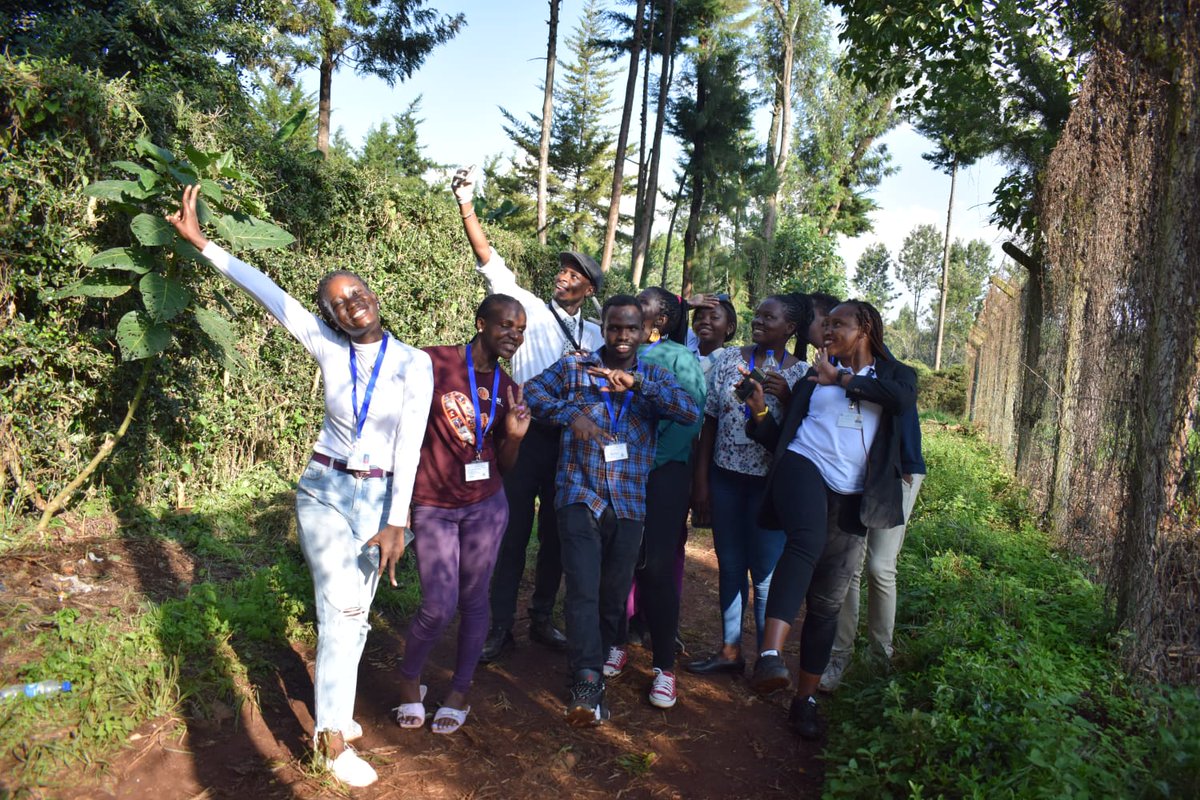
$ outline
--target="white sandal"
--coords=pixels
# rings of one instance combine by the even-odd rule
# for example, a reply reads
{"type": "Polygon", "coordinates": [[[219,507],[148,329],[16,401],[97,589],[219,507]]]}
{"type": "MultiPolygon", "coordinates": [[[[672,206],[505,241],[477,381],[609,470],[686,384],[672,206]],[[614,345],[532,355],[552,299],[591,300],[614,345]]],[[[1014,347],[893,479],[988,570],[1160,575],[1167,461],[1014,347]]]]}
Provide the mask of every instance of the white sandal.
{"type": "Polygon", "coordinates": [[[416,729],[424,727],[426,716],[426,712],[423,702],[427,692],[427,685],[420,685],[420,702],[403,703],[392,709],[397,726],[406,729],[416,729]],[[406,722],[406,720],[419,720],[419,722],[406,722]]]}
{"type": "Polygon", "coordinates": [[[443,735],[455,733],[465,722],[472,707],[468,705],[465,709],[458,709],[447,706],[441,706],[434,715],[431,728],[433,733],[443,735]],[[450,721],[453,725],[446,727],[439,727],[439,722],[450,721]]]}

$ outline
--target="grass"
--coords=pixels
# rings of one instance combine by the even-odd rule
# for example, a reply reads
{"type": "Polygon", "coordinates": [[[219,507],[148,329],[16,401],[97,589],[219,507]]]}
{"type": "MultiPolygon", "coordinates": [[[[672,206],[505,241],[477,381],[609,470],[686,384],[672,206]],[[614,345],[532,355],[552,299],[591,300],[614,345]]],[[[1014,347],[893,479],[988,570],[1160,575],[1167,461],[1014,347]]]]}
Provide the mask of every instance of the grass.
{"type": "Polygon", "coordinates": [[[926,424],[925,449],[928,471],[900,561],[896,659],[891,672],[861,651],[832,703],[825,794],[830,797],[1192,797],[1200,784],[1200,700],[1195,689],[1140,684],[1126,675],[1117,658],[1120,635],[1107,608],[1103,588],[1087,580],[1083,565],[1059,553],[1031,521],[1023,495],[992,449],[968,430],[945,430],[926,424]]]}

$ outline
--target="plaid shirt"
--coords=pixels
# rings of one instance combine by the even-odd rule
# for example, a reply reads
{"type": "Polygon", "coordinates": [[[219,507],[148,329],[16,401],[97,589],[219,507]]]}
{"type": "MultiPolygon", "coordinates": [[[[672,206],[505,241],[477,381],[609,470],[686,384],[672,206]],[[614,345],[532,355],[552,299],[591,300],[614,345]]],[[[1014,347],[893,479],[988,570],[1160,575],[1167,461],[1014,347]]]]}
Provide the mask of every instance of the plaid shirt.
{"type": "MultiPolygon", "coordinates": [[[[608,392],[607,379],[588,376],[587,367],[603,367],[602,350],[586,355],[567,355],[524,384],[525,399],[534,417],[563,425],[556,484],[556,509],[575,503],[585,503],[598,518],[606,506],[611,505],[618,519],[644,520],[646,482],[656,454],[657,424],[661,417],[688,425],[699,419],[700,409],[697,403],[679,384],[671,373],[658,365],[642,362],[629,371],[640,370],[643,376],[642,389],[634,391],[629,406],[614,429],[602,392],[608,392]],[[614,441],[627,443],[628,459],[606,463],[603,452],[605,442],[578,440],[569,425],[580,415],[586,415],[601,429],[614,435],[614,441]]],[[[619,413],[624,403],[623,393],[614,393],[611,398],[614,412],[619,413]]]]}

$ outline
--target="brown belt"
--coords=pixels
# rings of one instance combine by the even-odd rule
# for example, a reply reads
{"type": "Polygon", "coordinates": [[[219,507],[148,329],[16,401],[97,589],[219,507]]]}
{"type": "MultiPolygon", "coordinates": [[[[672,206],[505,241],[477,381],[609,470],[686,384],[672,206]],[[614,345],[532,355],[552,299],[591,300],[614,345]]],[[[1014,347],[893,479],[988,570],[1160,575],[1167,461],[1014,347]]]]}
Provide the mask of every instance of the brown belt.
{"type": "Polygon", "coordinates": [[[372,468],[368,470],[353,470],[348,468],[347,462],[335,459],[327,455],[316,452],[312,452],[311,460],[338,471],[350,474],[357,478],[375,478],[390,477],[392,472],[382,470],[381,468],[372,468]]]}

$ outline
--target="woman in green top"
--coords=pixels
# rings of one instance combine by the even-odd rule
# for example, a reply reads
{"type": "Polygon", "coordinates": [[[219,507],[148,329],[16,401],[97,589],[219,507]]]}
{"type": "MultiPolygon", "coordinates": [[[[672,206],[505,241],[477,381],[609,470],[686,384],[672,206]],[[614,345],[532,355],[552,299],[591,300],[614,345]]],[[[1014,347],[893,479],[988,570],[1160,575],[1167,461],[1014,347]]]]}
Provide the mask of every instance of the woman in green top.
{"type": "MultiPolygon", "coordinates": [[[[676,570],[682,536],[686,536],[686,520],[690,496],[690,457],[692,444],[699,432],[701,422],[685,425],[665,420],[659,423],[655,462],[646,484],[646,511],[643,540],[643,557],[635,574],[634,587],[638,609],[650,637],[653,654],[653,680],[649,693],[650,703],[661,708],[669,708],[677,702],[674,671],[680,599],[676,570]]],[[[658,287],[651,287],[638,295],[645,319],[648,343],[640,346],[638,354],[639,363],[652,363],[667,369],[698,404],[703,404],[706,395],[704,375],[694,354],[683,345],[673,340],[686,332],[686,314],[680,298],[658,287]]],[[[628,658],[625,646],[613,646],[604,668],[606,677],[613,678],[622,673],[628,658]]]]}

